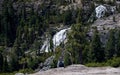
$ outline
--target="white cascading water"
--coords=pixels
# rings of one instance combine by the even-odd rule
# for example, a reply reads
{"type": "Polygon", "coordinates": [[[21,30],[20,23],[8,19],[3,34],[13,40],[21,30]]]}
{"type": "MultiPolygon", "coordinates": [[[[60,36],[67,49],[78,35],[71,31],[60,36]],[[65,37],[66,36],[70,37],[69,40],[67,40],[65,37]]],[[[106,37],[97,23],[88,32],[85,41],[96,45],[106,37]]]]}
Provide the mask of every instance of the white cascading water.
{"type": "Polygon", "coordinates": [[[40,50],[41,53],[45,52],[49,52],[50,48],[50,43],[48,37],[44,42],[40,50]]]}
{"type": "Polygon", "coordinates": [[[67,30],[71,29],[69,28],[61,30],[54,35],[52,41],[53,39],[53,43],[54,47],[56,47],[60,45],[60,44],[66,40],[67,30]]]}
{"type": "MultiPolygon", "coordinates": [[[[71,29],[69,28],[65,28],[67,29],[63,29],[58,32],[54,35],[52,40],[53,42],[53,47],[55,48],[60,45],[60,44],[66,40],[67,34],[67,30],[71,29]]],[[[44,42],[44,43],[41,48],[40,51],[43,52],[49,52],[50,50],[50,43],[48,39],[48,37],[44,42]]]]}
{"type": "Polygon", "coordinates": [[[107,8],[105,6],[101,5],[99,5],[99,6],[95,8],[96,16],[98,18],[100,18],[104,16],[106,11],[107,11],[107,8]]]}

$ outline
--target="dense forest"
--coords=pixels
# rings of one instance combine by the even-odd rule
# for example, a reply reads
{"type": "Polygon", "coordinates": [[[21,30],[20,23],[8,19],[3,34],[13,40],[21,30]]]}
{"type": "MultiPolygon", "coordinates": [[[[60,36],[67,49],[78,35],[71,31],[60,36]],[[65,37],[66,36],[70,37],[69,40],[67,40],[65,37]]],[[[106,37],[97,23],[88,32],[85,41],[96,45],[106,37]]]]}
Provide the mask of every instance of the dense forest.
{"type": "MultiPolygon", "coordinates": [[[[80,5],[84,6],[76,9],[72,8],[68,9],[62,12],[58,8],[63,5],[64,7],[72,3],[65,0],[41,0],[41,4],[38,9],[33,5],[32,4],[32,0],[3,0],[1,1],[0,12],[0,73],[4,73],[6,72],[8,73],[17,71],[24,72],[32,72],[39,68],[41,69],[43,67],[37,67],[42,63],[49,57],[53,55],[55,55],[55,57],[52,64],[51,65],[52,69],[57,67],[57,63],[63,52],[64,52],[63,58],[64,62],[64,65],[67,66],[73,64],[83,64],[89,66],[110,66],[119,67],[120,65],[120,29],[118,28],[113,29],[109,30],[108,35],[109,36],[106,42],[107,43],[103,43],[100,38],[101,34],[97,29],[98,28],[94,27],[93,36],[89,39],[87,33],[89,32],[91,24],[97,19],[96,17],[92,17],[93,22],[89,21],[91,19],[91,15],[96,14],[92,12],[94,12],[95,8],[94,2],[98,3],[99,4],[105,4],[104,0],[92,0],[88,3],[87,0],[80,0],[82,4],[80,5]],[[60,27],[61,23],[64,27],[71,27],[70,31],[67,34],[67,39],[68,39],[66,44],[61,43],[60,46],[59,46],[54,49],[53,43],[52,42],[52,38],[57,31],[59,31],[55,28],[60,27]],[[48,52],[41,53],[40,50],[44,41],[46,37],[50,37],[50,46],[51,50],[52,51],[48,52]],[[86,4],[87,1],[89,8],[83,8],[86,4]]],[[[107,4],[112,5],[116,5],[115,0],[107,2],[107,4]]],[[[119,8],[117,8],[118,13],[120,12],[119,8]]],[[[105,17],[110,16],[107,13],[105,17]]],[[[37,1],[38,0],[33,0],[33,2],[37,1]]],[[[113,18],[114,22],[115,18],[113,18]]]]}

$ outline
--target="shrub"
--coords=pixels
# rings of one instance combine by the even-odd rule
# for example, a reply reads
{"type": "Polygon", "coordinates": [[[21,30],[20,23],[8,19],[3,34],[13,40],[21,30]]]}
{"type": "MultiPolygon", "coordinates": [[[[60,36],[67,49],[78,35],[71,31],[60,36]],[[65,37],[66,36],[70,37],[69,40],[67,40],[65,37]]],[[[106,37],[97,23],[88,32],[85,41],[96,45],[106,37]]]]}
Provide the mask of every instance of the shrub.
{"type": "Polygon", "coordinates": [[[64,61],[64,65],[67,66],[72,64],[70,57],[71,56],[67,53],[65,53],[64,61]]]}
{"type": "Polygon", "coordinates": [[[91,67],[96,67],[109,66],[116,67],[120,67],[120,57],[115,57],[111,59],[110,59],[105,62],[100,63],[92,62],[94,63],[89,63],[85,64],[86,66],[91,67]]]}
{"type": "Polygon", "coordinates": [[[23,69],[19,70],[19,73],[31,73],[35,72],[31,69],[30,69],[26,68],[28,69],[23,69]]]}
{"type": "Polygon", "coordinates": [[[111,59],[106,62],[106,64],[107,64],[113,67],[120,67],[120,57],[116,57],[115,59],[115,57],[111,59]]]}
{"type": "Polygon", "coordinates": [[[86,66],[91,67],[99,67],[106,66],[106,63],[102,62],[104,63],[91,63],[85,64],[86,66]]]}

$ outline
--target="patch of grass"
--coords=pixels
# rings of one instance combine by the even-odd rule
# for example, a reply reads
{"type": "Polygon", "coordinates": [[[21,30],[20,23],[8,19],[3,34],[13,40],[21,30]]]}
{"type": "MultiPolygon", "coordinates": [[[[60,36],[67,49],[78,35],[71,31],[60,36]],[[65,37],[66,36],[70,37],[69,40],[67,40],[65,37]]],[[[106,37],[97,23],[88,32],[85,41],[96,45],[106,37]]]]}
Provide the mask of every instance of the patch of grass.
{"type": "Polygon", "coordinates": [[[22,69],[17,72],[19,73],[29,73],[27,74],[32,73],[33,73],[35,72],[31,69],[22,69]]]}
{"type": "Polygon", "coordinates": [[[0,73],[0,75],[15,75],[15,73],[0,73]]]}
{"type": "Polygon", "coordinates": [[[120,67],[120,57],[116,57],[115,59],[115,57],[111,59],[106,62],[106,64],[107,64],[113,67],[120,67]]]}
{"type": "Polygon", "coordinates": [[[88,63],[86,64],[85,65],[85,66],[92,67],[98,67],[109,66],[105,63],[88,63]]]}
{"type": "Polygon", "coordinates": [[[28,73],[26,74],[34,73],[34,70],[30,69],[25,69],[23,70],[22,68],[21,70],[12,72],[10,73],[0,73],[0,75],[15,75],[17,73],[28,73]]]}
{"type": "Polygon", "coordinates": [[[115,57],[111,59],[110,59],[105,62],[100,63],[92,62],[94,63],[89,63],[85,64],[85,66],[92,67],[102,67],[107,66],[116,67],[120,67],[120,57],[115,57]]]}

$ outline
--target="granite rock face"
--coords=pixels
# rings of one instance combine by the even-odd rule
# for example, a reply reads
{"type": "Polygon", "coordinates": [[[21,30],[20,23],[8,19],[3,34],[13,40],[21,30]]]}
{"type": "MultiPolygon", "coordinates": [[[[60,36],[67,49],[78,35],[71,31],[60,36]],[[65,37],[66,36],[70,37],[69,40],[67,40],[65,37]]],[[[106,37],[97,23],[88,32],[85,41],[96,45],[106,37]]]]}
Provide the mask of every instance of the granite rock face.
{"type": "Polygon", "coordinates": [[[40,71],[36,73],[32,74],[29,75],[119,75],[120,73],[120,68],[106,67],[93,67],[95,68],[91,67],[87,67],[83,65],[73,65],[69,66],[65,68],[58,68],[52,69],[45,71],[40,71]]]}

